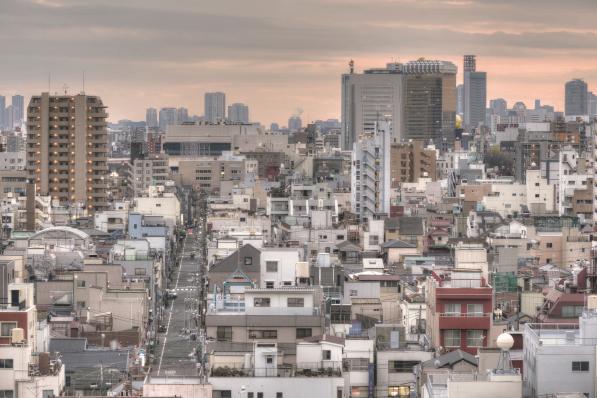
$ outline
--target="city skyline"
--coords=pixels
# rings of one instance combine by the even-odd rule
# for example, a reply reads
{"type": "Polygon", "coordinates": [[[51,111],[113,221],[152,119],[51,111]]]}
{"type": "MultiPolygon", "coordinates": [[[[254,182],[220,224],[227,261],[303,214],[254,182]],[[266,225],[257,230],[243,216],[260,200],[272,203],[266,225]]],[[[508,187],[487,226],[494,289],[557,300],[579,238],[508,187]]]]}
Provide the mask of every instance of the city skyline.
{"type": "Polygon", "coordinates": [[[387,62],[415,60],[420,57],[450,61],[458,65],[457,83],[462,82],[462,55],[477,54],[478,69],[487,72],[487,99],[504,97],[511,104],[520,100],[530,106],[536,97],[560,110],[564,109],[564,83],[574,78],[583,78],[591,89],[597,85],[597,57],[594,53],[597,34],[591,23],[597,12],[589,1],[575,0],[573,8],[555,1],[525,2],[502,1],[497,4],[480,0],[373,1],[343,0],[304,1],[299,5],[286,2],[259,1],[255,4],[199,4],[185,0],[175,7],[157,2],[130,2],[125,6],[66,0],[8,1],[0,4],[1,35],[13,34],[26,19],[29,29],[19,31],[19,40],[5,43],[5,51],[12,54],[13,61],[0,66],[0,74],[9,77],[0,82],[0,92],[9,95],[16,92],[29,96],[48,90],[48,75],[52,74],[52,92],[62,92],[65,83],[73,94],[82,90],[84,72],[86,91],[99,95],[110,105],[110,122],[125,118],[143,120],[147,107],[187,107],[191,114],[202,114],[204,92],[224,91],[231,102],[243,102],[251,107],[252,119],[267,125],[273,121],[283,124],[298,109],[305,109],[302,118],[306,121],[340,117],[340,75],[348,70],[348,61],[353,58],[357,70],[385,66],[387,62]],[[357,21],[365,21],[366,29],[352,29],[357,21]],[[509,15],[506,20],[491,15],[509,15]]]}

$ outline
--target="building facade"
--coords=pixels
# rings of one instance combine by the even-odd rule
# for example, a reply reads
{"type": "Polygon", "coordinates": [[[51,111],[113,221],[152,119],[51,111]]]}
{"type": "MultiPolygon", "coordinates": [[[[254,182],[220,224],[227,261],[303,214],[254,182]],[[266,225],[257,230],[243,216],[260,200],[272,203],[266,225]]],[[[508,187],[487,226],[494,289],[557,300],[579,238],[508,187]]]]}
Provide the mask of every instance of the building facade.
{"type": "Polygon", "coordinates": [[[106,107],[99,97],[81,94],[53,96],[48,93],[43,93],[39,96],[33,96],[28,106],[27,127],[28,131],[27,146],[27,167],[29,177],[36,185],[36,194],[48,195],[64,204],[84,206],[91,212],[105,208],[107,204],[107,158],[108,144],[106,107]]]}

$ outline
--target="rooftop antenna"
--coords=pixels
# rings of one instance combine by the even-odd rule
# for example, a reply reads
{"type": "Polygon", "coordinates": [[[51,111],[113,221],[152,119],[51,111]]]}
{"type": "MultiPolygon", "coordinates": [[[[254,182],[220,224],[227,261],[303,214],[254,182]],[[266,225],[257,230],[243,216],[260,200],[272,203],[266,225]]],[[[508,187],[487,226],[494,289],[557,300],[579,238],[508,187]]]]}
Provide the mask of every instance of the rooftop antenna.
{"type": "Polygon", "coordinates": [[[349,62],[349,68],[350,74],[353,74],[354,72],[354,60],[351,59],[349,62]]]}
{"type": "Polygon", "coordinates": [[[64,94],[67,95],[67,93],[69,86],[66,84],[64,84],[62,88],[64,89],[64,94]]]}
{"type": "Polygon", "coordinates": [[[513,336],[505,332],[499,335],[496,342],[501,351],[500,356],[498,362],[497,368],[495,369],[496,373],[509,373],[513,371],[510,353],[510,349],[514,346],[514,341],[513,336]]]}
{"type": "Polygon", "coordinates": [[[48,93],[51,93],[51,72],[49,72],[48,75],[48,93]]]}
{"type": "Polygon", "coordinates": [[[82,75],[82,94],[85,94],[85,70],[83,70],[82,75]]]}

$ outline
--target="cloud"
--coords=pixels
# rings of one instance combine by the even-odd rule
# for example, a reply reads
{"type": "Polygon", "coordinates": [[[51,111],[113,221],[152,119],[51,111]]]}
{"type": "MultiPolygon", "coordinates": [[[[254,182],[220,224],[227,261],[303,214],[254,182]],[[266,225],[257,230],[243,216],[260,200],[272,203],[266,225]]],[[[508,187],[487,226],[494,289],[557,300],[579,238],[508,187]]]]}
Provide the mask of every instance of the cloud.
{"type": "Polygon", "coordinates": [[[0,93],[24,92],[29,95],[47,89],[47,74],[51,71],[60,87],[63,82],[79,87],[83,69],[88,77],[87,91],[99,94],[110,107],[112,118],[142,118],[147,106],[188,106],[193,113],[202,113],[202,92],[215,89],[227,91],[229,102],[248,102],[253,117],[263,122],[282,121],[297,107],[303,107],[307,118],[337,117],[339,113],[339,78],[349,59],[354,58],[359,68],[380,66],[393,59],[407,60],[421,56],[443,58],[460,64],[462,53],[478,54],[478,64],[489,72],[489,95],[524,98],[528,95],[542,97],[560,106],[564,81],[578,73],[597,85],[597,28],[593,25],[597,11],[590,0],[569,0],[564,4],[555,0],[415,0],[256,0],[248,2],[237,0],[180,0],[174,3],[157,0],[98,1],[86,0],[1,0],[0,5],[0,37],[7,60],[0,65],[0,93]]]}

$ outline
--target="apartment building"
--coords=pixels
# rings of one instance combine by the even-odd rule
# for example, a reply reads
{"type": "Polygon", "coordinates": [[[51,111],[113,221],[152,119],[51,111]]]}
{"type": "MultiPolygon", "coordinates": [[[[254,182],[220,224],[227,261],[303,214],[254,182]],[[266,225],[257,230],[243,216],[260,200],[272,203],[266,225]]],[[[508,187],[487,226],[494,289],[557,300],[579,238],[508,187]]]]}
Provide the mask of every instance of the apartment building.
{"type": "Polygon", "coordinates": [[[142,158],[132,159],[130,164],[129,181],[129,186],[132,190],[133,196],[142,196],[147,190],[149,186],[162,185],[170,178],[170,171],[168,163],[168,156],[164,154],[156,154],[152,155],[149,155],[142,158]]]}
{"type": "Polygon", "coordinates": [[[108,144],[106,107],[99,97],[82,94],[74,95],[53,95],[44,93],[32,97],[27,110],[27,168],[30,178],[36,185],[36,194],[41,195],[48,195],[64,204],[86,208],[90,213],[107,207],[107,158],[108,144]]]}
{"type": "Polygon", "coordinates": [[[437,271],[427,278],[428,303],[427,310],[427,335],[434,346],[443,347],[445,351],[451,351],[458,348],[475,355],[478,348],[487,347],[492,322],[493,300],[493,292],[492,287],[488,285],[480,270],[464,269],[453,269],[442,273],[437,271]]]}
{"type": "Polygon", "coordinates": [[[391,184],[392,188],[399,187],[400,183],[407,182],[417,182],[421,177],[430,178],[432,182],[436,180],[437,166],[436,151],[432,149],[425,149],[423,141],[413,141],[406,143],[396,143],[392,144],[390,153],[391,161],[391,184]]]}

